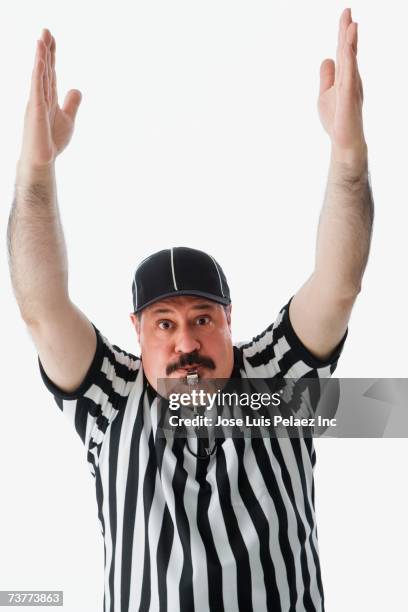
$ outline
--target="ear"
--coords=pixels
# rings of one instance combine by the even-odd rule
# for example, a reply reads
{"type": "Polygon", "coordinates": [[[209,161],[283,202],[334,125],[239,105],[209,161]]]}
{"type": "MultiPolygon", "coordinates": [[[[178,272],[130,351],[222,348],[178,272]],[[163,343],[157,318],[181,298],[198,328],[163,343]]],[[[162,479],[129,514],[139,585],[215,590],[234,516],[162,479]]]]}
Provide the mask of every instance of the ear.
{"type": "Polygon", "coordinates": [[[139,342],[140,334],[140,321],[138,317],[135,313],[130,313],[130,318],[133,325],[136,331],[137,336],[139,342]]]}

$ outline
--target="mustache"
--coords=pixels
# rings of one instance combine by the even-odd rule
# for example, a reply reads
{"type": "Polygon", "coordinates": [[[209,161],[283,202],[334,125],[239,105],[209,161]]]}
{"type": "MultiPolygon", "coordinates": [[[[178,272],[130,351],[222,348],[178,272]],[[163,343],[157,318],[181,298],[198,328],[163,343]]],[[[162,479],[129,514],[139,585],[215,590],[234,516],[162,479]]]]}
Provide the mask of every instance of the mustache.
{"type": "Polygon", "coordinates": [[[202,365],[210,369],[215,369],[215,365],[214,361],[210,358],[206,356],[197,354],[194,350],[193,352],[181,355],[177,362],[170,364],[166,367],[166,376],[179,369],[187,366],[198,365],[202,365]]]}

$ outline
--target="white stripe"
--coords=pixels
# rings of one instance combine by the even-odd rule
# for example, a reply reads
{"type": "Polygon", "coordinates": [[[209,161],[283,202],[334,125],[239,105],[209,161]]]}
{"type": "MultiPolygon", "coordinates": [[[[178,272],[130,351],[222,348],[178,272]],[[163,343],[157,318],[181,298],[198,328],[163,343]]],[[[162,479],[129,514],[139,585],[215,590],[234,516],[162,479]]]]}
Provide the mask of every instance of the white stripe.
{"type": "MultiPolygon", "coordinates": [[[[149,415],[150,411],[150,407],[147,394],[145,394],[143,404],[143,410],[144,424],[140,438],[138,462],[139,469],[137,478],[138,484],[137,491],[136,510],[134,528],[133,534],[127,534],[127,537],[132,537],[132,549],[131,578],[129,599],[131,612],[138,610],[141,603],[141,592],[143,581],[143,577],[145,562],[145,533],[149,528],[149,524],[145,524],[145,520],[143,497],[143,488],[146,471],[149,459],[149,439],[151,432],[151,424],[149,415]]],[[[129,466],[129,462],[125,465],[129,466]]]]}
{"type": "Polygon", "coordinates": [[[113,354],[117,362],[123,365],[127,366],[127,368],[131,370],[138,370],[141,364],[141,359],[135,356],[134,360],[122,351],[117,351],[101,333],[100,336],[104,343],[113,354]]]}
{"type": "MultiPolygon", "coordinates": [[[[116,535],[115,563],[114,586],[115,593],[114,610],[121,610],[121,585],[122,563],[122,546],[124,505],[128,472],[122,466],[129,466],[131,440],[138,409],[138,400],[143,388],[143,378],[142,369],[140,369],[134,388],[129,398],[124,415],[121,429],[118,452],[118,469],[116,479],[117,526],[116,535]]],[[[143,524],[139,527],[143,528],[143,524]]]]}
{"type": "Polygon", "coordinates": [[[183,467],[186,471],[188,476],[186,482],[183,499],[183,503],[186,513],[190,529],[191,563],[192,561],[192,578],[194,598],[194,605],[196,610],[209,610],[209,599],[207,574],[206,552],[202,538],[198,529],[197,520],[197,512],[199,488],[199,484],[194,476],[197,468],[197,459],[193,456],[185,445],[183,451],[183,467]]]}
{"type": "Polygon", "coordinates": [[[184,554],[177,526],[174,492],[172,484],[177,462],[175,456],[170,447],[166,444],[164,451],[163,458],[161,476],[163,494],[167,503],[167,507],[170,514],[174,529],[174,536],[172,544],[166,576],[167,601],[171,606],[172,610],[180,610],[179,585],[184,559],[184,554]]]}
{"type": "Polygon", "coordinates": [[[75,429],[75,419],[77,404],[77,400],[66,400],[64,399],[62,403],[63,409],[62,411],[65,416],[70,422],[72,426],[73,429],[75,429]]]}
{"type": "MultiPolygon", "coordinates": [[[[304,589],[300,560],[300,555],[301,545],[298,537],[297,526],[297,520],[293,506],[286,489],[283,479],[281,467],[272,449],[271,439],[267,438],[265,441],[265,447],[268,454],[270,463],[275,476],[277,485],[280,492],[281,498],[286,510],[288,523],[287,532],[288,541],[294,558],[297,601],[301,606],[304,589]]],[[[281,447],[282,452],[285,449],[281,447]]]]}
{"type": "Polygon", "coordinates": [[[285,378],[292,378],[297,380],[303,376],[308,372],[309,372],[313,369],[302,360],[300,360],[294,364],[288,369],[286,375],[285,373],[285,378]]]}
{"type": "Polygon", "coordinates": [[[178,289],[176,281],[174,266],[173,252],[173,248],[170,249],[171,255],[171,265],[173,281],[174,288],[177,292],[178,289]]]}
{"type": "Polygon", "coordinates": [[[312,530],[312,538],[318,557],[319,551],[317,539],[315,514],[313,508],[311,491],[313,480],[313,468],[304,438],[300,438],[301,451],[302,455],[302,461],[305,475],[307,495],[307,499],[305,500],[301,486],[301,482],[298,483],[299,488],[297,492],[294,486],[295,498],[302,501],[298,504],[298,508],[305,526],[307,542],[306,546],[309,572],[311,581],[310,588],[310,594],[317,611],[320,609],[320,595],[317,582],[317,569],[314,560],[309,537],[311,530],[310,526],[306,518],[306,513],[305,506],[308,505],[312,514],[313,525],[312,530]]]}
{"type": "MultiPolygon", "coordinates": [[[[154,496],[152,502],[149,518],[148,530],[148,534],[150,557],[150,564],[151,572],[150,576],[151,596],[151,601],[150,606],[151,610],[159,610],[158,572],[157,569],[157,549],[161,531],[159,527],[162,523],[164,512],[165,500],[161,486],[160,476],[157,470],[155,483],[154,496]]],[[[141,546],[140,541],[138,546],[141,546]]]]}
{"type": "Polygon", "coordinates": [[[216,262],[214,258],[210,255],[209,256],[212,260],[216,268],[219,280],[221,293],[224,298],[225,296],[223,290],[221,278],[219,270],[216,262]]]}
{"type": "Polygon", "coordinates": [[[262,474],[259,468],[251,443],[251,439],[245,439],[247,448],[243,458],[246,472],[253,490],[265,516],[269,526],[269,548],[272,561],[275,571],[275,578],[281,602],[282,611],[290,608],[290,597],[285,564],[279,542],[279,518],[276,509],[274,500],[270,495],[262,474]]]}
{"type": "Polygon", "coordinates": [[[101,481],[103,482],[103,493],[102,511],[105,527],[105,535],[104,540],[106,555],[104,578],[104,586],[106,597],[106,602],[105,604],[106,610],[110,610],[111,600],[111,595],[109,587],[109,575],[112,562],[112,552],[113,550],[110,520],[109,501],[109,463],[108,459],[109,455],[110,437],[111,428],[109,427],[106,432],[104,444],[101,450],[101,457],[103,453],[106,457],[106,459],[101,461],[100,470],[101,481]]]}
{"type": "MultiPolygon", "coordinates": [[[[238,456],[237,456],[235,447],[232,443],[231,447],[231,453],[225,452],[226,470],[229,480],[231,501],[238,524],[240,533],[245,544],[246,548],[249,552],[248,557],[250,568],[250,575],[246,578],[251,581],[252,599],[253,608],[258,612],[267,612],[266,599],[266,593],[262,566],[260,558],[260,541],[250,515],[240,495],[238,484],[239,473],[238,468],[238,456]]],[[[253,454],[253,450],[250,444],[250,440],[246,437],[244,457],[248,452],[253,454]]],[[[252,483],[252,473],[247,473],[250,484],[252,483]]]]}
{"type": "MultiPolygon", "coordinates": [[[[218,492],[218,485],[216,479],[216,465],[214,461],[212,468],[210,466],[207,473],[206,479],[210,486],[212,493],[208,510],[208,518],[217,554],[222,567],[222,584],[223,600],[225,612],[235,612],[240,609],[238,605],[237,576],[237,569],[235,559],[228,536],[220,506],[220,502],[218,492]]],[[[222,447],[223,451],[229,445],[233,445],[232,439],[228,438],[223,442],[222,447]]]]}
{"type": "MultiPolygon", "coordinates": [[[[311,499],[305,500],[302,487],[300,474],[297,462],[291,442],[288,438],[278,438],[277,440],[284,458],[284,462],[288,470],[295,500],[300,519],[305,531],[305,536],[306,540],[304,546],[311,582],[310,587],[310,595],[317,610],[319,610],[319,603],[320,595],[318,591],[316,568],[314,561],[309,538],[311,531],[310,526],[306,517],[305,501],[307,501],[311,512],[313,516],[313,508],[311,504],[311,499]]],[[[312,467],[305,444],[304,438],[300,438],[299,443],[300,441],[303,462],[301,468],[304,471],[306,482],[313,478],[312,467]]],[[[303,594],[298,600],[299,612],[302,610],[303,600],[303,594]]]]}
{"type": "MultiPolygon", "coordinates": [[[[159,540],[161,533],[160,525],[162,524],[166,501],[163,493],[159,471],[157,469],[156,474],[154,493],[149,516],[148,525],[148,535],[150,558],[150,564],[151,572],[150,576],[151,596],[150,608],[153,610],[159,610],[158,570],[157,561],[157,552],[159,540]]],[[[151,424],[151,428],[156,442],[157,425],[158,415],[158,400],[156,398],[148,409],[148,413],[144,416],[149,419],[151,424]]]]}

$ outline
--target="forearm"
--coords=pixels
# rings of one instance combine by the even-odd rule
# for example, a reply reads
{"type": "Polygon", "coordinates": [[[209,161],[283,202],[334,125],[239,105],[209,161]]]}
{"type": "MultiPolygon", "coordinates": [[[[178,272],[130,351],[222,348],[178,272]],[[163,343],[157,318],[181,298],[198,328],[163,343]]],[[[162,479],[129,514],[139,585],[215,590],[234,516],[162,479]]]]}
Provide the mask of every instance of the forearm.
{"type": "Polygon", "coordinates": [[[325,197],[319,221],[316,252],[315,275],[322,281],[321,286],[340,298],[354,298],[360,290],[362,279],[369,253],[374,213],[374,207],[369,177],[367,157],[363,156],[347,163],[338,161],[332,153],[325,197]]]}
{"type": "Polygon", "coordinates": [[[38,169],[18,163],[15,187],[15,195],[8,223],[8,243],[10,272],[13,287],[22,317],[27,321],[35,321],[47,316],[68,299],[68,269],[65,242],[58,209],[56,189],[55,170],[54,164],[38,169]]]}

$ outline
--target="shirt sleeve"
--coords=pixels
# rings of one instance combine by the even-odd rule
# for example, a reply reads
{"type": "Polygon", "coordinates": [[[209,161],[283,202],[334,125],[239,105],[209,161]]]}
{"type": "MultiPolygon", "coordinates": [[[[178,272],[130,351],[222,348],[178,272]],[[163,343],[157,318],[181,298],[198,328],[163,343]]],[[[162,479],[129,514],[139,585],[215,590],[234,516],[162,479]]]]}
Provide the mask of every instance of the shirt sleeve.
{"type": "Polygon", "coordinates": [[[296,334],[292,326],[289,315],[289,306],[292,299],[281,309],[275,321],[259,335],[253,338],[251,342],[241,345],[242,356],[247,377],[263,377],[267,378],[277,376],[298,379],[305,376],[312,377],[326,378],[331,376],[335,370],[348,333],[348,328],[342,339],[329,357],[323,360],[316,357],[306,348],[296,334]]]}
{"type": "Polygon", "coordinates": [[[91,465],[91,472],[95,476],[93,468],[97,465],[100,451],[107,430],[119,412],[125,408],[130,392],[136,381],[140,368],[141,360],[137,357],[122,350],[108,341],[94,325],[97,341],[94,358],[84,379],[76,390],[68,393],[62,390],[50,380],[38,358],[40,373],[44,383],[53,396],[59,408],[72,424],[79,435],[88,452],[88,460],[91,465]]]}

